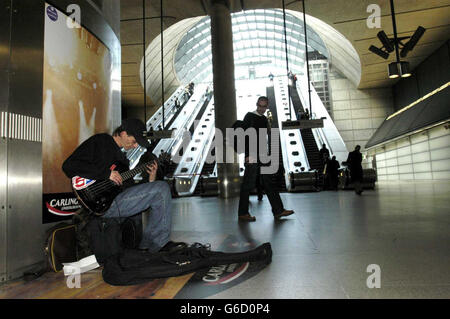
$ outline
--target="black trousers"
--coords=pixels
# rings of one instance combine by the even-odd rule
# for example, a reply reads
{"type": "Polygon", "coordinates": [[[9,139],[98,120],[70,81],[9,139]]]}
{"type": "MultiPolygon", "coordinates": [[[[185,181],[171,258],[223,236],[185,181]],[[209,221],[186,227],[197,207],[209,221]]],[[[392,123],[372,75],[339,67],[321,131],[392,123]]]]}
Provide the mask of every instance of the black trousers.
{"type": "MultiPolygon", "coordinates": [[[[256,180],[260,168],[258,164],[250,164],[246,163],[243,181],[241,185],[238,215],[245,215],[249,213],[249,199],[250,193],[255,186],[256,180]]],[[[261,174],[261,180],[265,191],[272,207],[272,214],[278,214],[284,211],[284,207],[279,194],[272,182],[271,175],[261,174]]]]}

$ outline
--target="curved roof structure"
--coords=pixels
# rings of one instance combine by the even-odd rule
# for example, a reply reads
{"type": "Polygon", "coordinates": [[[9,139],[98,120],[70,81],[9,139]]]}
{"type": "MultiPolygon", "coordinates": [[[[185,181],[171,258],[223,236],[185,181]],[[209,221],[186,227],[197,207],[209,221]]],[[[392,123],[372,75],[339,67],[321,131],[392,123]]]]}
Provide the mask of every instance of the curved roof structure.
{"type": "MultiPolygon", "coordinates": [[[[282,9],[258,9],[240,12],[232,14],[233,26],[234,58],[236,67],[252,65],[269,65],[274,69],[278,69],[280,74],[286,74],[286,59],[284,25],[286,22],[286,37],[288,48],[288,57],[289,69],[296,73],[301,73],[305,63],[305,43],[302,14],[291,10],[286,10],[286,21],[284,22],[282,9]]],[[[182,20],[166,29],[163,34],[164,78],[165,94],[167,98],[178,86],[192,81],[196,83],[212,81],[212,66],[210,24],[210,18],[206,16],[182,20]]],[[[318,51],[329,59],[333,65],[357,85],[361,75],[361,68],[358,56],[351,44],[338,32],[330,26],[317,19],[307,16],[307,34],[309,51],[318,51]]],[[[157,104],[161,101],[161,39],[159,35],[149,46],[146,51],[146,91],[149,97],[157,104]]],[[[140,78],[143,85],[143,60],[140,69],[140,78]]]]}
{"type": "MultiPolygon", "coordinates": [[[[286,74],[286,59],[283,12],[279,10],[263,10],[251,10],[232,14],[234,53],[235,68],[245,67],[251,65],[268,65],[272,68],[282,70],[280,74],[286,74]]],[[[210,26],[210,17],[205,17],[182,38],[177,50],[175,60],[175,69],[182,83],[192,81],[197,82],[212,81],[212,66],[210,26]]],[[[286,14],[286,33],[289,62],[289,68],[295,73],[299,73],[305,63],[305,40],[302,20],[291,14],[286,14]]],[[[322,40],[311,28],[307,27],[309,46],[311,50],[318,50],[322,55],[329,56],[326,47],[322,40]]]]}
{"type": "MultiPolygon", "coordinates": [[[[315,0],[305,2],[308,25],[314,17],[334,28],[348,40],[357,52],[361,67],[361,76],[353,69],[353,76],[345,75],[360,89],[385,88],[393,86],[400,80],[387,77],[387,65],[397,59],[393,53],[385,60],[369,51],[369,45],[382,46],[376,35],[381,29],[385,31],[388,37],[393,37],[393,29],[389,1],[378,1],[379,10],[374,13],[377,1],[345,0],[315,0]],[[368,21],[379,23],[380,27],[370,27],[368,21]]],[[[124,107],[140,107],[144,106],[143,89],[139,79],[139,68],[144,50],[143,45],[148,46],[161,32],[160,1],[146,1],[145,20],[143,20],[143,2],[139,0],[121,1],[121,17],[120,36],[122,48],[122,101],[124,107]],[[143,31],[144,21],[146,30],[146,39],[143,41],[143,31]]],[[[405,0],[395,0],[395,9],[398,35],[402,37],[411,36],[420,24],[427,30],[415,48],[404,60],[409,62],[412,71],[448,40],[450,7],[448,0],[417,1],[405,0]]],[[[171,0],[163,3],[163,30],[177,23],[192,18],[203,17],[208,14],[210,0],[171,0]]],[[[281,0],[227,0],[233,13],[255,9],[266,9],[281,8],[281,0]]],[[[286,1],[286,9],[302,14],[302,1],[286,1]]],[[[329,48],[331,63],[337,66],[340,60],[333,57],[334,53],[325,34],[320,32],[314,27],[329,48]]],[[[341,71],[348,70],[348,67],[341,67],[341,71]]],[[[330,42],[340,37],[329,38],[330,42]]],[[[342,41],[336,41],[338,45],[342,41]]]]}

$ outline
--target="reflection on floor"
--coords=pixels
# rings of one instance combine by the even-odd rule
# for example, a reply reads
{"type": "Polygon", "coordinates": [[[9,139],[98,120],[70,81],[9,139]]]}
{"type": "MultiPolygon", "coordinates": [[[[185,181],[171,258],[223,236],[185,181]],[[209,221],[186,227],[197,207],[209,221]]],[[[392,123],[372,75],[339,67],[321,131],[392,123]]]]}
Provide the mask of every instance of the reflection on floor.
{"type": "MultiPolygon", "coordinates": [[[[277,222],[273,219],[267,197],[258,203],[256,196],[251,197],[251,212],[258,220],[253,223],[237,223],[237,212],[238,199],[225,200],[214,197],[195,197],[174,199],[173,239],[189,242],[211,243],[212,249],[225,251],[234,246],[243,251],[263,242],[270,242],[273,250],[272,264],[248,277],[242,276],[237,283],[201,294],[192,281],[192,274],[181,277],[156,280],[148,284],[131,287],[113,287],[103,283],[99,269],[82,276],[81,289],[68,289],[62,274],[48,273],[33,283],[13,282],[0,287],[0,298],[197,298],[334,298],[450,298],[450,182],[445,181],[407,183],[389,182],[378,183],[376,191],[366,190],[361,197],[350,191],[327,191],[315,193],[281,193],[285,208],[295,210],[295,214],[277,222]],[[380,288],[367,288],[375,284],[380,284],[380,288]]],[[[226,270],[214,269],[215,274],[226,270]]]]}

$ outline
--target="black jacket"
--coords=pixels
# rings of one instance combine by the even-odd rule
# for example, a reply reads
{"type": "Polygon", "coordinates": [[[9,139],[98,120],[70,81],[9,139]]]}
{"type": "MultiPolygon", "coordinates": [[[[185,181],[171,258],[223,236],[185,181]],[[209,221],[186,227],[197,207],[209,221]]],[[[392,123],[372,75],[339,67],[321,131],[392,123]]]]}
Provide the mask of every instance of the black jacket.
{"type": "Polygon", "coordinates": [[[65,174],[70,178],[74,176],[78,176],[90,179],[99,180],[109,179],[111,172],[111,168],[114,164],[123,168],[129,168],[129,162],[125,154],[116,143],[111,135],[105,133],[93,135],[89,138],[77,147],[77,148],[64,162],[62,168],[65,174]]]}
{"type": "Polygon", "coordinates": [[[353,151],[349,153],[347,160],[347,165],[350,170],[352,181],[359,180],[361,180],[363,176],[362,164],[362,156],[361,152],[353,151]]]}
{"type": "Polygon", "coordinates": [[[328,173],[332,173],[337,174],[338,170],[340,167],[339,162],[336,160],[331,160],[333,159],[329,160],[328,159],[327,166],[327,171],[328,173]]]}
{"type": "MultiPolygon", "coordinates": [[[[260,142],[265,144],[263,145],[268,145],[267,134],[260,135],[259,129],[264,128],[268,129],[269,128],[267,117],[263,115],[258,115],[252,112],[248,112],[244,118],[243,125],[244,129],[252,128],[256,129],[257,139],[258,143],[256,148],[257,152],[258,163],[259,161],[259,153],[260,155],[259,148],[260,142]]],[[[249,145],[250,142],[248,137],[246,137],[245,148],[245,157],[250,156],[249,145]]],[[[268,130],[267,133],[270,133],[268,130]]]]}
{"type": "MultiPolygon", "coordinates": [[[[120,172],[129,170],[129,161],[126,157],[126,155],[116,143],[111,135],[104,133],[100,133],[92,136],[81,144],[64,162],[62,168],[65,174],[70,178],[78,176],[90,179],[99,180],[109,179],[113,167],[120,172]]],[[[156,156],[148,150],[141,157],[138,164],[149,162],[153,160],[157,160],[156,156]]],[[[166,170],[159,161],[156,179],[163,180],[166,170]]],[[[142,174],[142,182],[148,181],[148,174],[145,170],[142,174]]],[[[123,186],[132,186],[134,183],[131,179],[123,186]]]]}

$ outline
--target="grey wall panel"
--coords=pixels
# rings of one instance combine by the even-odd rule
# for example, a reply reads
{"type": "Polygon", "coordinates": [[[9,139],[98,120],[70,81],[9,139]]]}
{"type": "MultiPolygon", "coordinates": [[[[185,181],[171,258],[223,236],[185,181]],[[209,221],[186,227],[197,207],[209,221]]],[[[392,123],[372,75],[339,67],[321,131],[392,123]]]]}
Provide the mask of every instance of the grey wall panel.
{"type": "Polygon", "coordinates": [[[393,90],[394,94],[394,110],[397,111],[406,106],[417,100],[420,96],[419,88],[417,80],[417,75],[413,74],[411,77],[403,79],[395,85],[393,90]]]}
{"type": "MultiPolygon", "coordinates": [[[[5,69],[8,70],[9,60],[10,33],[10,30],[11,0],[0,0],[0,43],[4,49],[0,50],[0,70],[2,70],[2,79],[0,83],[4,84],[3,79],[3,74],[5,69]]],[[[2,89],[3,85],[0,87],[0,91],[2,89]]]]}
{"type": "Polygon", "coordinates": [[[118,38],[120,39],[120,1],[118,0],[93,0],[94,3],[96,3],[100,4],[99,7],[102,12],[102,14],[106,20],[110,25],[118,38]]]}
{"type": "Polygon", "coordinates": [[[421,63],[419,67],[415,71],[417,75],[419,86],[419,92],[421,97],[429,93],[440,86],[441,81],[440,76],[440,68],[438,59],[436,54],[434,54],[421,63]]]}
{"type": "Polygon", "coordinates": [[[389,120],[385,120],[375,132],[371,138],[369,140],[365,146],[365,148],[368,148],[379,143],[380,143],[385,140],[386,136],[388,136],[390,131],[399,124],[399,116],[395,116],[397,117],[394,117],[389,120]]]}
{"type": "Polygon", "coordinates": [[[450,80],[450,59],[449,46],[450,41],[448,41],[437,50],[412,71],[413,75],[411,77],[401,79],[393,88],[395,105],[394,107],[396,111],[408,105],[446,83],[450,80]]]}
{"type": "Polygon", "coordinates": [[[6,254],[7,244],[6,227],[7,221],[6,217],[7,207],[7,192],[6,194],[7,176],[6,172],[7,166],[7,158],[6,154],[7,150],[6,140],[2,138],[0,140],[0,283],[6,280],[6,275],[7,271],[6,264],[6,254]]]}
{"type": "Polygon", "coordinates": [[[8,110],[7,108],[9,97],[9,73],[10,51],[11,12],[11,0],[0,0],[0,42],[2,47],[3,47],[0,51],[0,112],[8,110]]]}
{"type": "Polygon", "coordinates": [[[388,120],[385,120],[375,133],[373,135],[366,145],[366,148],[388,141],[399,136],[419,130],[431,125],[435,125],[443,121],[448,121],[450,117],[449,98],[450,100],[450,90],[448,87],[442,90],[401,113],[388,120]]]}
{"type": "Polygon", "coordinates": [[[45,238],[45,228],[42,224],[41,200],[42,196],[42,147],[40,143],[11,139],[8,143],[8,212],[7,216],[8,220],[7,227],[8,240],[7,257],[7,267],[8,279],[14,278],[20,276],[25,269],[44,260],[43,249],[43,245],[45,238]]]}
{"type": "Polygon", "coordinates": [[[6,219],[6,280],[21,276],[25,269],[43,261],[43,240],[45,229],[41,222],[42,190],[42,144],[38,142],[27,141],[23,140],[28,135],[27,130],[29,122],[16,120],[27,118],[42,118],[43,43],[44,37],[44,3],[40,1],[12,0],[9,84],[9,92],[7,145],[7,196],[6,219]]]}
{"type": "Polygon", "coordinates": [[[417,70],[418,81],[420,90],[421,97],[429,93],[435,89],[448,82],[450,78],[450,60],[448,50],[448,40],[446,44],[442,46],[424,61],[420,64],[417,70]]]}
{"type": "Polygon", "coordinates": [[[44,28],[44,7],[43,2],[39,1],[13,0],[12,26],[11,30],[10,85],[10,112],[18,114],[23,114],[40,118],[42,117],[42,94],[43,54],[44,28]]]}
{"type": "MultiPolygon", "coordinates": [[[[5,49],[0,50],[0,119],[6,117],[6,112],[8,107],[9,93],[9,62],[11,19],[11,0],[0,0],[0,42],[5,49]]],[[[6,230],[7,194],[7,144],[6,137],[0,135],[0,283],[6,280],[6,250],[7,244],[6,230]]],[[[0,121],[0,131],[4,133],[5,127],[5,121],[0,121]]]]}
{"type": "Polygon", "coordinates": [[[421,103],[425,103],[424,110],[421,115],[416,118],[414,122],[410,125],[409,130],[410,131],[416,130],[424,127],[430,125],[435,124],[442,121],[448,121],[450,118],[450,88],[447,88],[434,95],[421,103]]]}

